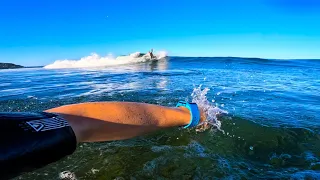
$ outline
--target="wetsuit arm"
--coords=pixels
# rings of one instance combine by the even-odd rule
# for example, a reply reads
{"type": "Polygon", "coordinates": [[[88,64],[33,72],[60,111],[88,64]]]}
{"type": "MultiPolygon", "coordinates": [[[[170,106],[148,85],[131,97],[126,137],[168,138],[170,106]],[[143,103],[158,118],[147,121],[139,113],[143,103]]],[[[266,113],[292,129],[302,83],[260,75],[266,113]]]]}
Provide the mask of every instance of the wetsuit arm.
{"type": "Polygon", "coordinates": [[[18,176],[24,172],[28,172],[59,160],[64,157],[73,153],[77,146],[77,142],[90,142],[116,140],[127,139],[163,128],[182,126],[189,124],[191,117],[189,110],[183,107],[179,108],[172,108],[148,104],[123,102],[104,102],[99,103],[88,103],[69,105],[47,110],[46,112],[29,113],[25,112],[11,113],[0,113],[0,179],[9,179],[18,176]]]}
{"type": "Polygon", "coordinates": [[[188,124],[190,120],[190,111],[183,107],[179,108],[172,108],[161,106],[141,103],[123,102],[99,102],[97,103],[88,103],[69,105],[47,110],[46,112],[56,113],[63,117],[66,121],[67,120],[75,133],[78,142],[91,142],[115,140],[119,140],[131,138],[137,136],[163,128],[182,126],[188,124]]]}

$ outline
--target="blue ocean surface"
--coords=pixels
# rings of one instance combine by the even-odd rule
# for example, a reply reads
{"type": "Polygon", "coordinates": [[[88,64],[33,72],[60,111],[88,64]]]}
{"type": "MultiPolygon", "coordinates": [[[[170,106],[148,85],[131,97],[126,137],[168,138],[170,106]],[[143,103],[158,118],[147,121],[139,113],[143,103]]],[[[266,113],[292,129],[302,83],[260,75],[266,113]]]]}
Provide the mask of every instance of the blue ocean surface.
{"type": "Polygon", "coordinates": [[[204,132],[174,128],[154,133],[128,140],[98,143],[81,143],[74,154],[58,162],[49,165],[39,170],[22,175],[16,179],[63,179],[62,175],[67,174],[76,179],[235,179],[320,179],[320,60],[270,60],[254,58],[242,58],[224,57],[218,58],[171,57],[154,62],[145,62],[108,66],[96,68],[72,68],[56,69],[34,68],[7,70],[0,70],[0,111],[5,112],[40,111],[62,105],[92,101],[128,101],[143,102],[169,106],[174,106],[178,101],[187,99],[192,100],[191,95],[194,90],[209,88],[206,98],[213,105],[229,113],[219,118],[222,125],[220,130],[208,130],[204,132]]]}

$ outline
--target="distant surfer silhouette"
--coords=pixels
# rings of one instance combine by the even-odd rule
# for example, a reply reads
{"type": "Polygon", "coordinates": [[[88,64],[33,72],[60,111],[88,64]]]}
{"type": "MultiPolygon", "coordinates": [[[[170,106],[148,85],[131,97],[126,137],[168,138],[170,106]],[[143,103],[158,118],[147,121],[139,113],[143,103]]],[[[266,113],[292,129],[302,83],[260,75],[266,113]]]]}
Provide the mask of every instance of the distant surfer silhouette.
{"type": "Polygon", "coordinates": [[[153,50],[152,48],[149,52],[150,57],[151,59],[154,58],[153,51],[153,50]]]}

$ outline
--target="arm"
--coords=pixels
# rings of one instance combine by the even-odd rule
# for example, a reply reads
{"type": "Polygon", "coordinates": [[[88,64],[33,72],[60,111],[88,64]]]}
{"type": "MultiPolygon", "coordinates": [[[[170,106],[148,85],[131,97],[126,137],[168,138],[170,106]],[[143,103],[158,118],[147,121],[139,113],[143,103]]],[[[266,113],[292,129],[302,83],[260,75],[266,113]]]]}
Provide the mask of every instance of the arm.
{"type": "MultiPolygon", "coordinates": [[[[60,115],[63,119],[49,113],[0,113],[0,134],[2,138],[0,152],[0,168],[5,173],[0,173],[0,179],[8,179],[16,176],[24,172],[27,172],[39,168],[56,161],[60,160],[61,158],[71,154],[75,151],[77,142],[90,142],[116,140],[126,139],[164,128],[187,125],[191,118],[189,110],[183,107],[179,108],[171,108],[149,104],[122,102],[103,102],[99,103],[90,103],[76,104],[59,107],[45,111],[60,115]]],[[[202,116],[202,120],[206,116],[202,116]]]]}
{"type": "MultiPolygon", "coordinates": [[[[50,112],[59,114],[67,120],[75,133],[78,142],[90,142],[103,141],[127,139],[163,128],[182,126],[188,124],[190,120],[190,114],[189,110],[183,107],[179,108],[172,108],[142,103],[120,102],[102,102],[98,103],[88,103],[69,105],[47,110],[46,112],[50,112]]],[[[201,119],[205,118],[201,112],[202,116],[201,119]]]]}

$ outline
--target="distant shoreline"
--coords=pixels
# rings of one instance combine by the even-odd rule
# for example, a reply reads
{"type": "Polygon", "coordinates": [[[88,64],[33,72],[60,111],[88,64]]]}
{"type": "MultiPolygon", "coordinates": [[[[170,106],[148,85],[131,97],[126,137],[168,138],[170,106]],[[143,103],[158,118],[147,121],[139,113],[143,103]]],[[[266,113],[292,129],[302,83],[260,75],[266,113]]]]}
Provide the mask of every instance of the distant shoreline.
{"type": "Polygon", "coordinates": [[[25,68],[24,66],[18,65],[11,63],[0,63],[0,69],[12,69],[25,68]]]}

